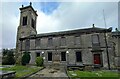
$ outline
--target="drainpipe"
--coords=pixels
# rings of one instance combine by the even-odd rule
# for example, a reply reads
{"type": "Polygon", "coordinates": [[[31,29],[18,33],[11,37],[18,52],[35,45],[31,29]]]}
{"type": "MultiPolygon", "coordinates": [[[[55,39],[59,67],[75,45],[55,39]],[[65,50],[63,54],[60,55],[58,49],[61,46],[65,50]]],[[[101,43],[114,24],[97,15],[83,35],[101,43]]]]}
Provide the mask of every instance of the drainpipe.
{"type": "Polygon", "coordinates": [[[108,46],[106,36],[106,31],[104,34],[106,47],[107,58],[108,64],[108,68],[110,71],[110,66],[109,57],[108,46]]]}
{"type": "Polygon", "coordinates": [[[22,65],[21,60],[22,62],[22,42],[24,41],[20,40],[21,46],[21,50],[20,48],[21,52],[20,61],[21,66],[22,65]]]}

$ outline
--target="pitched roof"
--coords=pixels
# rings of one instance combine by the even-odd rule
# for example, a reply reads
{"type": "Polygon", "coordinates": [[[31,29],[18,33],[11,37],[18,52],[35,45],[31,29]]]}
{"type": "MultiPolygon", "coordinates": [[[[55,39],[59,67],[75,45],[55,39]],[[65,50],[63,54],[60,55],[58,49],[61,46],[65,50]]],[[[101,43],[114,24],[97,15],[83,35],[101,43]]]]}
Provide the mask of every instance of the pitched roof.
{"type": "Polygon", "coordinates": [[[116,32],[112,32],[112,36],[119,36],[120,38],[120,32],[118,31],[116,32]]]}
{"type": "Polygon", "coordinates": [[[84,34],[97,33],[101,33],[110,32],[113,30],[109,29],[101,28],[95,27],[90,28],[78,29],[65,31],[58,32],[44,33],[35,35],[31,35],[27,37],[23,38],[20,39],[33,38],[45,37],[52,36],[61,36],[65,35],[78,34],[84,34]]]}
{"type": "Polygon", "coordinates": [[[100,28],[94,27],[95,28],[91,28],[79,29],[66,31],[56,32],[49,33],[39,34],[36,35],[37,37],[50,36],[65,35],[76,34],[76,33],[83,34],[97,33],[104,32],[111,32],[111,30],[107,29],[100,28]]]}

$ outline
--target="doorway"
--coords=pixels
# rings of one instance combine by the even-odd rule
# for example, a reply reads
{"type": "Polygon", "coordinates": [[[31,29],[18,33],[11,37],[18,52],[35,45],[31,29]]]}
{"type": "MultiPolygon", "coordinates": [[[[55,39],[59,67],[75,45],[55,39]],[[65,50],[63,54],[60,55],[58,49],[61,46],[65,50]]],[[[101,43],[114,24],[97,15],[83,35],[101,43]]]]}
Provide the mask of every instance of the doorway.
{"type": "Polygon", "coordinates": [[[101,65],[101,59],[100,54],[94,54],[94,64],[97,65],[101,65]]]}

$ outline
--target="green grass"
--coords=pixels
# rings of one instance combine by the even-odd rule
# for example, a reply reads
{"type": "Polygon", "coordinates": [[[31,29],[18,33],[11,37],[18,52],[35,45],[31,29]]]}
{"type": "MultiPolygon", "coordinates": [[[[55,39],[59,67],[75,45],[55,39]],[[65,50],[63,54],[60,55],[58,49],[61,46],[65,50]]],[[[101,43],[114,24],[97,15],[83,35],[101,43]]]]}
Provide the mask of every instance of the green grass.
{"type": "Polygon", "coordinates": [[[16,66],[18,65],[8,68],[2,68],[3,71],[16,71],[16,77],[14,78],[23,77],[27,75],[35,72],[41,69],[43,67],[37,67],[23,66],[16,66]]]}
{"type": "Polygon", "coordinates": [[[76,78],[89,79],[107,79],[105,78],[110,79],[114,79],[112,78],[117,79],[118,79],[119,75],[120,76],[117,72],[103,71],[90,71],[92,72],[86,71],[82,71],[77,70],[73,71],[68,71],[68,76],[74,78],[72,79],[76,78]]]}

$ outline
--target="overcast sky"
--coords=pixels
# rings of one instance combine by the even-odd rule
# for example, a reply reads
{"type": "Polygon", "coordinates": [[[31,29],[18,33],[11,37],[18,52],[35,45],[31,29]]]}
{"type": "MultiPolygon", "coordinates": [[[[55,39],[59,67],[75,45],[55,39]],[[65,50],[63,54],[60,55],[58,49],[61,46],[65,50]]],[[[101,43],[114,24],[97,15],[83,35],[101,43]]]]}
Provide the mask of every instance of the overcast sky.
{"type": "MultiPolygon", "coordinates": [[[[92,27],[92,24],[95,24],[96,28],[97,27],[105,28],[103,16],[103,8],[104,10],[105,18],[106,20],[107,28],[112,27],[113,27],[114,30],[117,26],[118,28],[118,2],[71,2],[64,2],[59,0],[59,2],[33,2],[32,5],[35,10],[37,10],[38,17],[37,20],[37,33],[44,33],[60,31],[73,29],[84,28],[92,27]]],[[[3,27],[0,27],[2,33],[0,33],[1,38],[0,41],[0,46],[2,46],[2,48],[15,48],[16,44],[16,40],[17,28],[19,25],[20,13],[19,8],[23,6],[20,5],[28,6],[29,4],[29,2],[8,2],[5,0],[4,2],[0,3],[3,6],[0,6],[0,11],[1,9],[0,16],[3,19],[0,19],[0,25],[3,27]]],[[[116,0],[118,1],[120,0],[116,0]]]]}

